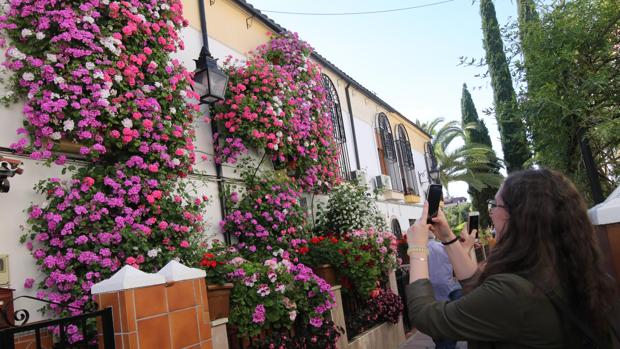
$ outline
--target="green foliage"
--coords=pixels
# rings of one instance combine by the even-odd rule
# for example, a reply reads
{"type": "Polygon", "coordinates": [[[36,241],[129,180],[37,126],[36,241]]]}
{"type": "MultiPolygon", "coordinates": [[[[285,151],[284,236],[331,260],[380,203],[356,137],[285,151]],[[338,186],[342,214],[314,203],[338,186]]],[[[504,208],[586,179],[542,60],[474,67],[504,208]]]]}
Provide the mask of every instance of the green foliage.
{"type": "Polygon", "coordinates": [[[329,194],[329,200],[326,206],[319,206],[317,214],[317,225],[314,230],[320,235],[332,233],[339,236],[351,231],[373,228],[377,228],[381,229],[386,227],[385,221],[382,215],[377,208],[375,202],[375,197],[369,192],[367,187],[356,183],[345,182],[335,187],[333,191],[329,194]]]}
{"type": "Polygon", "coordinates": [[[519,24],[522,42],[519,48],[525,59],[524,64],[516,65],[516,75],[522,76],[528,87],[521,97],[526,120],[532,136],[536,162],[541,165],[559,170],[569,176],[587,197],[590,191],[579,147],[582,132],[591,145],[604,194],[609,194],[620,182],[620,93],[620,44],[620,6],[614,0],[576,0],[565,2],[558,2],[546,7],[539,7],[540,21],[533,14],[528,17],[521,15],[524,5],[532,6],[529,1],[521,0],[519,24]]]}
{"type": "MultiPolygon", "coordinates": [[[[461,102],[462,122],[465,132],[465,144],[482,144],[486,145],[490,148],[492,148],[491,140],[484,121],[479,119],[473,100],[465,84],[464,83],[461,102]],[[467,124],[471,127],[466,127],[467,124]]],[[[468,192],[472,199],[472,204],[475,209],[480,212],[480,223],[481,227],[487,227],[490,222],[489,212],[486,204],[488,200],[493,198],[499,186],[490,186],[480,190],[470,186],[468,192]]],[[[494,151],[491,150],[489,163],[486,169],[479,170],[482,172],[499,175],[500,164],[494,151]]]]}
{"type": "Polygon", "coordinates": [[[447,207],[444,210],[449,226],[453,229],[454,233],[458,236],[463,228],[465,223],[467,222],[469,212],[470,212],[473,204],[467,203],[464,203],[453,206],[447,207]]]}
{"type": "Polygon", "coordinates": [[[486,61],[489,69],[494,95],[495,115],[497,120],[501,138],[505,161],[508,172],[524,169],[526,162],[531,158],[525,129],[517,103],[507,59],[504,51],[504,47],[492,0],[480,0],[480,11],[482,20],[483,40],[486,56],[486,61]]]}
{"type": "MultiPolygon", "coordinates": [[[[438,168],[440,172],[440,182],[445,188],[451,182],[458,181],[462,181],[479,190],[489,187],[498,187],[502,180],[502,175],[487,172],[494,152],[488,145],[473,143],[466,144],[456,147],[451,143],[456,140],[464,140],[465,136],[463,129],[459,126],[457,121],[446,122],[438,128],[443,121],[443,118],[437,118],[428,123],[418,125],[433,137],[431,141],[431,146],[438,163],[438,168]]],[[[467,125],[465,129],[473,127],[472,125],[467,125]]]]}

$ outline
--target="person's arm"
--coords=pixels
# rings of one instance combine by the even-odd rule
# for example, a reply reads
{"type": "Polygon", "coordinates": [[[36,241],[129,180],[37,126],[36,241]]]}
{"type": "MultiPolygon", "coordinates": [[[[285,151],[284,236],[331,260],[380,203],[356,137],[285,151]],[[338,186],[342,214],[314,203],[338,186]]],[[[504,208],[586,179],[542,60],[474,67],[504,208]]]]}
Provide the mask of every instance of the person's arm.
{"type": "Polygon", "coordinates": [[[429,279],[428,262],[428,249],[427,245],[430,226],[427,222],[428,203],[425,203],[423,209],[422,215],[413,226],[410,227],[407,233],[407,238],[409,249],[407,252],[410,258],[410,283],[420,279],[429,279]]]}
{"type": "MultiPolygon", "coordinates": [[[[450,259],[457,279],[462,280],[467,279],[474,275],[478,268],[478,266],[476,262],[470,258],[468,249],[457,241],[444,247],[450,259]]],[[[432,219],[433,223],[431,229],[435,235],[440,241],[445,242],[452,241],[457,236],[453,233],[448,224],[443,210],[439,209],[438,215],[432,219]]],[[[465,234],[465,245],[467,246],[470,236],[465,228],[461,234],[465,234]]]]}
{"type": "Polygon", "coordinates": [[[406,292],[408,305],[409,317],[413,321],[413,325],[422,332],[434,338],[448,338],[456,340],[493,341],[515,341],[519,339],[520,324],[526,323],[523,307],[525,303],[524,296],[525,290],[516,283],[513,276],[506,274],[501,274],[488,278],[484,283],[462,298],[451,302],[441,302],[435,301],[432,287],[428,280],[420,279],[407,286],[406,292]]]}

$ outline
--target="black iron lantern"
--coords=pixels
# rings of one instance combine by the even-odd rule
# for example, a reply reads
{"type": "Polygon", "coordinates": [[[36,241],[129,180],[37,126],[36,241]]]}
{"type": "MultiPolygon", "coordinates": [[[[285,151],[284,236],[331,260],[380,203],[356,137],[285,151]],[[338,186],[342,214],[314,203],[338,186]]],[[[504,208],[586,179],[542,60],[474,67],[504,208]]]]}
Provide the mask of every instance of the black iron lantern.
{"type": "Polygon", "coordinates": [[[203,104],[209,104],[224,99],[228,81],[228,75],[218,67],[216,59],[212,57],[207,48],[203,46],[199,57],[196,61],[196,70],[194,75],[195,87],[196,92],[200,95],[200,102],[203,104]]]}

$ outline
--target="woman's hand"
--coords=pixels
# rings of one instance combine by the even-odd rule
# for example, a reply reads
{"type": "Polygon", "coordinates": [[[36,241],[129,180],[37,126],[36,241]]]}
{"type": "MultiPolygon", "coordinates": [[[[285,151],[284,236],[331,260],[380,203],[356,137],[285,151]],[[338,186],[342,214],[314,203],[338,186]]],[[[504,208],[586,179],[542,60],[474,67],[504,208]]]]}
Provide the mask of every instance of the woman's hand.
{"type": "Polygon", "coordinates": [[[421,217],[417,220],[415,224],[410,227],[407,232],[407,240],[409,247],[416,246],[426,246],[428,240],[429,230],[432,225],[426,224],[427,220],[428,212],[428,203],[425,203],[423,209],[421,217]]]}
{"type": "Polygon", "coordinates": [[[474,247],[475,243],[475,238],[478,230],[474,229],[470,234],[469,231],[467,222],[461,232],[460,238],[461,244],[464,247],[468,253],[474,247]]]}
{"type": "Polygon", "coordinates": [[[439,207],[437,216],[432,218],[433,223],[430,229],[440,241],[446,242],[454,238],[454,235],[448,223],[445,215],[442,209],[439,207]]]}

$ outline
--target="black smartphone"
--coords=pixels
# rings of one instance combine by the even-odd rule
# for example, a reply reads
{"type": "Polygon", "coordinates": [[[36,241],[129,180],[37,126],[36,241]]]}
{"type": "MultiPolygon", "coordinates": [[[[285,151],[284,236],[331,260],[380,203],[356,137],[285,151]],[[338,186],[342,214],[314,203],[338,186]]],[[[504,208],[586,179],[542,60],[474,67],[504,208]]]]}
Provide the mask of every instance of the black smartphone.
{"type": "Polygon", "coordinates": [[[471,233],[474,229],[477,230],[475,238],[478,238],[479,224],[479,212],[477,211],[473,211],[469,213],[468,220],[468,231],[471,235],[471,233]]]}
{"type": "Polygon", "coordinates": [[[439,184],[431,184],[429,190],[427,199],[429,206],[427,221],[427,224],[432,224],[432,218],[437,216],[439,208],[439,204],[442,198],[442,186],[439,184]]]}

